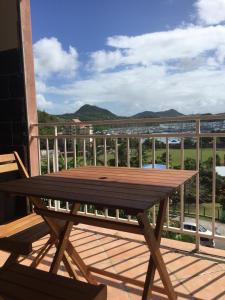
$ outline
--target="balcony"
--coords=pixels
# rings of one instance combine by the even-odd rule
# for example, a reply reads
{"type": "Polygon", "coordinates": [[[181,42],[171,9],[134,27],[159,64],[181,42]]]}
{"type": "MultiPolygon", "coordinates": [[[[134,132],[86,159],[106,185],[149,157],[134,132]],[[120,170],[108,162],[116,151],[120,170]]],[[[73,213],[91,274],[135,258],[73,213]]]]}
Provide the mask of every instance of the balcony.
{"type": "MultiPolygon", "coordinates": [[[[138,167],[195,169],[199,171],[199,176],[190,183],[182,187],[170,200],[167,209],[167,216],[164,226],[164,235],[161,248],[173,284],[180,299],[224,299],[225,253],[225,227],[223,223],[224,205],[225,199],[224,194],[225,188],[223,175],[218,168],[222,170],[225,163],[225,116],[221,115],[217,116],[202,116],[156,119],[128,120],[120,120],[100,122],[92,122],[91,131],[80,132],[73,123],[33,124],[39,128],[39,135],[32,137],[38,141],[38,148],[40,168],[40,174],[53,172],[72,167],[91,165],[138,167]],[[215,243],[216,248],[206,247],[210,242],[215,243]],[[192,224],[192,228],[185,227],[185,223],[192,224]],[[202,226],[208,230],[201,230],[202,226]]],[[[147,268],[148,255],[146,246],[143,239],[134,234],[130,234],[83,225],[79,225],[70,238],[87,264],[119,275],[120,279],[104,277],[100,274],[96,274],[98,281],[108,285],[109,299],[141,299],[141,292],[147,268]],[[123,275],[131,279],[129,283],[123,282],[123,275]]],[[[136,222],[136,220],[118,209],[114,211],[107,209],[100,211],[92,206],[84,205],[79,213],[95,218],[104,218],[121,222],[136,222]]],[[[55,200],[48,200],[49,209],[60,210],[69,210],[69,203],[62,202],[55,200]]],[[[154,299],[166,299],[160,292],[161,282],[156,275],[155,283],[159,288],[155,290],[154,299]]],[[[149,213],[150,222],[155,225],[158,207],[154,206],[149,213]]],[[[42,262],[40,269],[48,270],[51,259],[51,252],[47,261],[42,262]]],[[[29,265],[37,253],[33,253],[28,259],[21,262],[29,265]]],[[[36,244],[37,251],[44,241],[36,244]]],[[[61,272],[66,275],[65,271],[62,265],[61,272]]],[[[2,263],[6,256],[2,254],[2,263]]]]}
{"type": "MultiPolygon", "coordinates": [[[[32,138],[38,140],[40,168],[40,174],[53,172],[63,169],[80,166],[93,165],[137,167],[189,169],[199,170],[199,176],[192,182],[181,187],[170,200],[167,210],[167,217],[164,228],[166,232],[165,236],[179,238],[196,243],[194,248],[198,251],[202,245],[207,245],[216,243],[216,247],[224,249],[225,233],[225,228],[223,224],[225,216],[224,208],[225,204],[225,183],[223,175],[225,160],[225,115],[215,115],[213,116],[202,116],[171,118],[149,119],[134,119],[99,121],[82,123],[82,129],[87,124],[88,130],[82,131],[73,122],[44,124],[34,124],[33,126],[39,128],[39,135],[32,138]]],[[[108,210],[98,211],[93,207],[85,205],[81,213],[87,214],[100,218],[109,218],[125,222],[136,222],[131,217],[118,210],[114,211],[108,210]]],[[[56,210],[67,209],[69,204],[58,201],[49,201],[49,207],[56,210]]],[[[156,205],[148,214],[154,226],[158,208],[156,205]]]]}

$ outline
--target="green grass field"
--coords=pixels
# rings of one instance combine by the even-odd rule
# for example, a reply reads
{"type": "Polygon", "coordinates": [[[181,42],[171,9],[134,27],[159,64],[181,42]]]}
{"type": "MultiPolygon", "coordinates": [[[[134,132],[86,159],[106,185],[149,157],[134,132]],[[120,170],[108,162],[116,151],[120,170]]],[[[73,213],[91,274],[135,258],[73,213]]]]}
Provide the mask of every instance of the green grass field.
{"type": "MultiPolygon", "coordinates": [[[[171,160],[170,162],[171,166],[176,166],[180,165],[181,161],[181,150],[179,149],[170,149],[169,154],[170,152],[171,160]]],[[[210,158],[212,158],[212,153],[213,155],[212,149],[208,148],[204,148],[200,150],[200,161],[202,162],[206,161],[210,158]]],[[[184,159],[190,158],[195,159],[196,159],[196,153],[197,155],[196,149],[185,149],[184,152],[184,159]]],[[[224,165],[224,163],[225,149],[217,149],[217,155],[219,155],[221,162],[222,165],[224,165]]],[[[161,156],[166,150],[167,149],[157,149],[156,152],[156,159],[159,159],[161,156]]],[[[151,151],[147,151],[147,159],[148,159],[150,163],[152,158],[152,153],[151,151]]]]}
{"type": "MultiPolygon", "coordinates": [[[[170,149],[170,152],[169,150],[171,160],[170,161],[170,166],[174,167],[175,166],[179,166],[181,163],[181,150],[179,149],[170,149]]],[[[207,161],[210,158],[212,158],[213,153],[212,149],[208,148],[204,148],[200,150],[200,161],[203,162],[207,161]]],[[[184,152],[184,160],[188,158],[195,159],[197,154],[196,149],[185,149],[184,152]]],[[[150,150],[143,150],[143,163],[151,163],[152,159],[152,151],[150,150]]],[[[220,158],[221,165],[225,165],[225,149],[217,149],[217,154],[220,158]]],[[[166,152],[166,148],[156,149],[156,161],[160,160],[161,155],[166,152]]],[[[107,156],[108,161],[111,159],[115,158],[113,151],[108,151],[107,156]]],[[[104,161],[104,157],[103,154],[99,154],[101,155],[98,155],[98,160],[103,161],[104,161]]],[[[131,156],[134,156],[135,151],[130,152],[134,155],[131,156]]]]}

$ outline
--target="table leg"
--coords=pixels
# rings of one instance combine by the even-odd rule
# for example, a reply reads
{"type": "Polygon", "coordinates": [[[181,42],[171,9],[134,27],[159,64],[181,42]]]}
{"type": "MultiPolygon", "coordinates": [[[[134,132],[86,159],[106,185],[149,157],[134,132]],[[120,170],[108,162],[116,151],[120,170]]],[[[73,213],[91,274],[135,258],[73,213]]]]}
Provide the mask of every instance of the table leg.
{"type": "Polygon", "coordinates": [[[54,244],[54,238],[51,236],[44,246],[39,252],[37,256],[35,258],[30,266],[30,267],[35,268],[39,265],[41,261],[49,251],[54,244]]]}
{"type": "MultiPolygon", "coordinates": [[[[60,235],[59,240],[57,247],[56,253],[54,257],[53,261],[51,265],[50,272],[56,274],[58,271],[60,264],[61,260],[62,261],[68,242],[71,231],[73,226],[73,222],[67,221],[64,227],[64,229],[60,235]]],[[[70,214],[76,214],[80,207],[80,204],[74,204],[71,210],[70,214]]]]}
{"type": "MultiPolygon", "coordinates": [[[[69,240],[67,240],[66,247],[66,252],[69,256],[74,264],[78,267],[85,279],[90,283],[94,284],[98,284],[96,280],[92,275],[88,268],[83,261],[77,252],[72,244],[69,240]]],[[[52,218],[46,217],[43,214],[43,218],[49,226],[51,230],[51,233],[59,243],[60,238],[62,238],[63,234],[63,229],[65,233],[65,229],[66,221],[64,225],[63,225],[56,220],[52,218]]],[[[41,199],[36,197],[30,197],[30,199],[36,208],[47,210],[49,210],[48,209],[41,199]]],[[[64,263],[66,268],[67,268],[68,273],[72,275],[72,277],[75,277],[76,275],[71,265],[68,261],[64,263]]],[[[63,260],[68,258],[64,254],[63,260]]],[[[57,243],[56,247],[58,247],[58,243],[57,243]]]]}
{"type": "Polygon", "coordinates": [[[146,213],[139,213],[137,217],[139,224],[143,229],[144,234],[146,241],[151,253],[151,256],[149,262],[143,293],[142,300],[146,300],[150,299],[153,283],[155,272],[157,268],[158,271],[169,299],[172,300],[177,299],[177,298],[170,280],[166,267],[159,249],[160,245],[161,235],[164,220],[166,212],[167,200],[163,200],[160,204],[158,218],[157,216],[157,221],[155,231],[150,224],[146,213]]]}
{"type": "Polygon", "coordinates": [[[71,277],[74,279],[78,279],[78,277],[73,265],[72,264],[72,263],[69,256],[66,252],[64,252],[63,261],[64,264],[66,269],[70,276],[71,277]]]}
{"type": "Polygon", "coordinates": [[[77,266],[84,277],[89,283],[97,285],[98,283],[94,277],[91,273],[88,267],[84,262],[80,256],[74,248],[74,247],[70,241],[69,240],[67,246],[66,251],[71,258],[74,264],[77,266]]]}

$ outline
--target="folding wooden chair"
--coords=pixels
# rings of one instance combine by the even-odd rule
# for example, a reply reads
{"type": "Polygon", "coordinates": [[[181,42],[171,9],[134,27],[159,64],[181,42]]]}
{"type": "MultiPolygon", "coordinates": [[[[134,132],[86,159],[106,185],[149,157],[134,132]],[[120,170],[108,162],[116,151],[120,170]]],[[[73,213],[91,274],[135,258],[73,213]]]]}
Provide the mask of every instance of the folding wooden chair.
{"type": "MultiPolygon", "coordinates": [[[[33,243],[46,235],[50,232],[48,226],[41,216],[36,215],[34,212],[28,215],[0,226],[0,250],[6,251],[11,253],[11,254],[6,262],[6,265],[16,261],[20,255],[27,255],[31,253],[33,249],[33,243]]],[[[6,180],[11,180],[17,178],[29,177],[29,176],[18,154],[14,152],[15,153],[0,155],[0,175],[1,181],[6,180]]],[[[40,258],[43,254],[49,247],[51,243],[51,237],[40,252],[43,253],[38,255],[39,261],[37,260],[33,262],[33,266],[35,266],[40,262],[40,258]]]]}

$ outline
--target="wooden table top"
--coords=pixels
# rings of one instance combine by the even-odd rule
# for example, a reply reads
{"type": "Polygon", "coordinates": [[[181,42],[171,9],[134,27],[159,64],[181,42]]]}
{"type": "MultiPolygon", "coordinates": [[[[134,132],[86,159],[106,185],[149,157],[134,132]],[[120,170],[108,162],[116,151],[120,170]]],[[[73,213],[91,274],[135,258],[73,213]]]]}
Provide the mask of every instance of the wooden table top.
{"type": "Polygon", "coordinates": [[[117,208],[123,209],[130,213],[135,213],[146,210],[155,204],[171,195],[179,186],[183,184],[193,176],[197,174],[197,171],[181,170],[165,170],[117,167],[78,167],[80,168],[71,169],[45,175],[37,176],[29,178],[0,183],[0,191],[19,195],[40,197],[48,199],[74,201],[84,204],[92,204],[98,207],[117,208]]]}

